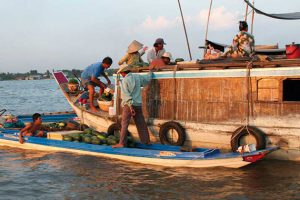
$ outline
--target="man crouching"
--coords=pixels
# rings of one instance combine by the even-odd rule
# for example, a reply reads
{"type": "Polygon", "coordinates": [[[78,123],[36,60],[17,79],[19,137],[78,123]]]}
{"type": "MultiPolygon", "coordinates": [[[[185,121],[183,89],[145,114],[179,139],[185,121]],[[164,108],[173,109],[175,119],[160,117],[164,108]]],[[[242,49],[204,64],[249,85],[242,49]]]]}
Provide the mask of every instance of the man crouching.
{"type": "Polygon", "coordinates": [[[150,70],[148,76],[142,76],[138,74],[134,74],[130,72],[130,67],[126,64],[121,66],[117,73],[120,73],[123,78],[121,85],[121,96],[122,102],[121,104],[123,108],[122,119],[121,126],[120,139],[119,143],[113,146],[113,148],[121,148],[126,146],[128,128],[131,117],[133,117],[135,123],[137,128],[140,140],[142,144],[150,144],[150,139],[147,125],[144,118],[142,111],[142,104],[141,87],[146,86],[150,81],[153,74],[150,70]]]}

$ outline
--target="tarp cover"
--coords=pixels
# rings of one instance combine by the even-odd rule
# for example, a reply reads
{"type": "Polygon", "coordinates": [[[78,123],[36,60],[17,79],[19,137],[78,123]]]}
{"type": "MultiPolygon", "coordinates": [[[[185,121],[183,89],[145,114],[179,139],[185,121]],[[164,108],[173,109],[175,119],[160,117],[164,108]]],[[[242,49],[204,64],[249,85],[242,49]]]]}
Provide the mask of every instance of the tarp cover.
{"type": "Polygon", "coordinates": [[[269,14],[261,11],[254,7],[249,1],[250,0],[244,0],[251,8],[255,10],[256,13],[260,14],[273,18],[287,20],[295,20],[300,19],[300,12],[287,13],[279,14],[269,14]]]}

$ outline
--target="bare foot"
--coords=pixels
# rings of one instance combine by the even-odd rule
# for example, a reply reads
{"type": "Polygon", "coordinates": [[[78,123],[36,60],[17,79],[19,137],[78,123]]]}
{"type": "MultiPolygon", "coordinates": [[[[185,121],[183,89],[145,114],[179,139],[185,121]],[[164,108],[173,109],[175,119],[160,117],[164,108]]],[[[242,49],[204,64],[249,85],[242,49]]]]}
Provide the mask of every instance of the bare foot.
{"type": "Polygon", "coordinates": [[[115,144],[117,145],[113,145],[112,148],[124,148],[124,145],[122,144],[115,144]]]}

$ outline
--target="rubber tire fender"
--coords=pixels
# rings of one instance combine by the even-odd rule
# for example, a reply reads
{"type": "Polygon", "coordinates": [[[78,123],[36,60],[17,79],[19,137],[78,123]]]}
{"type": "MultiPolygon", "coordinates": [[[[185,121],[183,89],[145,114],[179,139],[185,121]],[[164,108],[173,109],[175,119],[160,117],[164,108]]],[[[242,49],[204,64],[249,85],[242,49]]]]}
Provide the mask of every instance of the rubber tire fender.
{"type": "Polygon", "coordinates": [[[121,124],[119,123],[113,123],[108,127],[107,132],[108,137],[110,135],[114,135],[114,132],[117,131],[121,131],[121,124]]]}
{"type": "MultiPolygon", "coordinates": [[[[115,135],[114,133],[115,131],[119,131],[120,133],[121,129],[121,124],[119,123],[113,123],[108,127],[107,132],[107,136],[111,135],[118,136],[120,135],[115,135]]],[[[131,134],[127,129],[127,136],[130,136],[131,134]]]]}
{"type": "Polygon", "coordinates": [[[255,139],[256,141],[256,149],[258,150],[265,149],[266,147],[266,138],[265,133],[260,130],[256,127],[252,126],[242,126],[233,132],[231,139],[231,147],[233,152],[237,152],[236,151],[240,145],[240,141],[241,137],[247,135],[249,130],[249,132],[255,139]],[[247,130],[248,128],[248,132],[247,130]]]}
{"type": "Polygon", "coordinates": [[[170,121],[161,125],[159,132],[159,137],[162,144],[164,144],[176,146],[182,146],[184,143],[186,139],[186,133],[184,128],[178,122],[170,121]],[[167,134],[170,129],[175,129],[178,135],[178,140],[175,142],[169,141],[168,137],[167,139],[167,134]]]}

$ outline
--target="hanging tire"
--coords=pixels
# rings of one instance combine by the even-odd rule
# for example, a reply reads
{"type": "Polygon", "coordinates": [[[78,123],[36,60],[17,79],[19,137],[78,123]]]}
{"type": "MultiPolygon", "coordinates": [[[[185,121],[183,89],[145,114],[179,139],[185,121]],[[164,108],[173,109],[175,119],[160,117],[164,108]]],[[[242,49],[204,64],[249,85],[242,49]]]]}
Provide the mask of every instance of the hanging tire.
{"type": "Polygon", "coordinates": [[[160,128],[159,133],[159,137],[162,144],[172,145],[177,146],[182,146],[184,143],[186,139],[186,135],[185,130],[180,124],[176,122],[171,121],[163,124],[160,128]],[[169,132],[172,131],[171,133],[169,132]]]}
{"type": "Polygon", "coordinates": [[[256,144],[256,149],[258,150],[267,148],[266,147],[266,139],[265,135],[262,131],[257,128],[253,126],[244,126],[239,128],[232,134],[231,141],[231,147],[233,152],[237,152],[235,151],[239,148],[237,147],[248,144],[256,144]]]}
{"type": "Polygon", "coordinates": [[[121,128],[121,124],[117,123],[114,123],[110,125],[107,130],[107,134],[108,136],[111,135],[119,136],[120,134],[121,128]]]}

